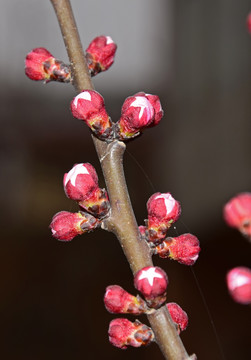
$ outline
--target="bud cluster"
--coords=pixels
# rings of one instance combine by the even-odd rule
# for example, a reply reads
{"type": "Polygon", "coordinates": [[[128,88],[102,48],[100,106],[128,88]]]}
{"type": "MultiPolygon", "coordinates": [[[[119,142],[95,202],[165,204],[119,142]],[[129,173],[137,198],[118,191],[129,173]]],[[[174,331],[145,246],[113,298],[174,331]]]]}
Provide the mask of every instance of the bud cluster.
{"type": "Polygon", "coordinates": [[[78,164],[75,164],[71,170],[64,175],[63,183],[66,196],[71,199],[78,202],[81,210],[77,213],[72,213],[64,211],[57,213],[53,218],[50,226],[53,236],[59,240],[68,241],[72,240],[77,235],[91,231],[100,225],[103,218],[108,214],[110,207],[107,193],[105,189],[100,189],[98,185],[98,176],[93,166],[88,163],[82,163],[78,164]]]}
{"type": "Polygon", "coordinates": [[[111,141],[115,139],[122,140],[130,139],[140,134],[144,128],[154,126],[158,124],[163,116],[163,111],[158,96],[140,92],[126,99],[122,107],[121,119],[117,123],[113,123],[106,110],[103,97],[97,92],[93,90],[84,90],[73,99],[71,103],[71,111],[74,117],[85,122],[96,136],[102,140],[111,141]]]}
{"type": "MultiPolygon", "coordinates": [[[[27,54],[25,62],[25,74],[32,80],[43,80],[47,83],[51,81],[55,81],[68,83],[72,81],[71,67],[61,61],[56,59],[47,49],[40,47],[32,50],[31,52],[27,54]]],[[[86,60],[91,76],[94,76],[102,71],[108,70],[113,63],[117,46],[109,36],[98,36],[91,42],[86,50],[86,60]]]]}
{"type": "MultiPolygon", "coordinates": [[[[166,291],[168,283],[168,278],[166,274],[161,268],[149,266],[141,269],[135,274],[134,281],[134,287],[143,294],[145,301],[139,295],[135,296],[129,293],[121,287],[117,285],[107,286],[104,298],[104,303],[106,308],[110,313],[117,314],[131,314],[135,315],[148,314],[152,313],[156,309],[160,307],[166,300],[166,291]]],[[[154,335],[151,329],[137,320],[133,323],[124,318],[120,318],[111,321],[109,328],[109,340],[113,345],[122,349],[126,349],[128,345],[136,347],[147,345],[154,340],[154,335]]],[[[188,318],[186,313],[177,303],[168,303],[166,306],[175,325],[178,333],[186,329],[188,322],[188,318]]]]}
{"type": "Polygon", "coordinates": [[[169,258],[177,261],[182,264],[189,265],[193,265],[197,260],[200,250],[200,246],[198,238],[191,234],[184,234],[177,237],[166,237],[168,231],[173,223],[177,221],[179,218],[181,211],[180,203],[176,200],[173,197],[170,193],[154,193],[149,199],[147,203],[148,218],[145,222],[146,226],[139,226],[139,231],[142,238],[146,240],[153,249],[153,253],[158,255],[163,258],[169,258]]]}

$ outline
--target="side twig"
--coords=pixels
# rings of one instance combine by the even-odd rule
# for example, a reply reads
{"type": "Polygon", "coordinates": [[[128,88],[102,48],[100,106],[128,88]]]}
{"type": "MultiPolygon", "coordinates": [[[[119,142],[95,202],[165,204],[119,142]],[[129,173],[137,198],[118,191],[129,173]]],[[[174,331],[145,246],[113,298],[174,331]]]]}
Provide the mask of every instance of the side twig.
{"type": "MultiPolygon", "coordinates": [[[[92,136],[94,143],[101,165],[109,196],[111,207],[111,212],[109,217],[103,223],[103,228],[114,233],[119,240],[126,257],[134,274],[143,267],[149,266],[153,266],[150,251],[147,243],[140,238],[138,227],[131,204],[124,175],[123,164],[123,156],[125,148],[125,144],[116,140],[109,144],[92,136]]],[[[87,89],[94,89],[88,70],[78,32],[69,0],[50,0],[55,10],[73,71],[74,86],[77,92],[87,89]]],[[[194,357],[189,357],[177,332],[169,314],[165,306],[162,307],[147,316],[155,335],[156,340],[165,358],[169,360],[181,360],[194,359],[194,357]]]]}

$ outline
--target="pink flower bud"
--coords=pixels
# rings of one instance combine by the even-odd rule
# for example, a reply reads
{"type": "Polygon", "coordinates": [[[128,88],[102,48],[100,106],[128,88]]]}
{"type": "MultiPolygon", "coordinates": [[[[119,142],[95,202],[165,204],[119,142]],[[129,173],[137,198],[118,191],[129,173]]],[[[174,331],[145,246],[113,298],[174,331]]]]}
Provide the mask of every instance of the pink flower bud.
{"type": "MultiPolygon", "coordinates": [[[[153,106],[149,100],[146,96],[136,94],[136,95],[127,98],[124,103],[122,107],[120,120],[116,124],[116,132],[118,137],[123,140],[132,138],[140,134],[141,131],[146,127],[150,126],[154,120],[155,116],[155,111],[153,106]]],[[[139,94],[144,94],[143,92],[139,94]]]]}
{"type": "Polygon", "coordinates": [[[149,100],[155,111],[155,114],[152,123],[149,125],[150,127],[155,126],[159,123],[162,118],[164,114],[160,101],[159,97],[157,95],[147,94],[143,93],[145,92],[140,92],[135,95],[145,96],[143,97],[145,97],[149,100]]]}
{"type": "Polygon", "coordinates": [[[136,273],[134,279],[134,285],[136,289],[142,293],[149,307],[157,308],[161,306],[166,299],[166,291],[168,283],[168,278],[165,272],[161,268],[148,266],[143,268],[136,273]]]}
{"type": "Polygon", "coordinates": [[[71,111],[74,117],[78,119],[82,120],[88,125],[95,135],[102,139],[107,140],[111,140],[113,135],[112,128],[112,124],[111,120],[106,111],[103,97],[97,92],[93,90],[84,90],[72,100],[71,105],[71,111]]]}
{"type": "Polygon", "coordinates": [[[44,48],[36,48],[31,51],[26,57],[25,64],[25,73],[30,79],[35,80],[44,80],[47,82],[54,80],[54,81],[65,82],[71,82],[71,72],[70,67],[62,62],[63,61],[56,60],[50,52],[44,48]]]}
{"type": "Polygon", "coordinates": [[[250,35],[251,33],[251,12],[250,12],[247,17],[247,22],[246,20],[247,24],[247,28],[250,35]]]}
{"type": "Polygon", "coordinates": [[[156,244],[160,243],[166,236],[166,234],[171,225],[179,218],[181,212],[181,208],[179,202],[174,199],[170,193],[154,193],[149,199],[147,203],[148,219],[148,225],[149,241],[150,241],[156,244]]]}
{"type": "Polygon", "coordinates": [[[227,286],[230,294],[233,299],[237,302],[243,304],[251,304],[251,269],[250,269],[246,267],[237,267],[230,270],[227,274],[227,286]]]}
{"type": "Polygon", "coordinates": [[[187,313],[176,303],[172,302],[166,304],[167,307],[171,317],[174,323],[176,324],[178,333],[180,334],[180,332],[185,330],[187,328],[188,324],[188,318],[187,313]]]}
{"type": "Polygon", "coordinates": [[[137,320],[133,323],[128,320],[124,318],[118,318],[111,321],[110,323],[108,332],[109,336],[109,340],[111,344],[121,349],[125,349],[129,346],[138,347],[148,345],[154,338],[153,330],[149,327],[137,320]]]}
{"type": "Polygon", "coordinates": [[[81,163],[79,164],[75,164],[71,170],[67,173],[65,173],[63,181],[65,193],[71,199],[76,201],[80,201],[85,199],[89,197],[98,187],[98,177],[94,167],[88,163],[81,163]]]}
{"type": "Polygon", "coordinates": [[[186,265],[193,265],[196,261],[199,255],[200,250],[200,245],[199,241],[196,236],[191,234],[187,233],[177,237],[165,239],[162,243],[156,246],[155,250],[160,257],[165,258],[169,257],[171,259],[176,260],[180,263],[186,265]]]}
{"type": "Polygon", "coordinates": [[[88,66],[92,76],[94,76],[99,72],[108,70],[114,61],[116,49],[117,49],[117,45],[113,41],[110,36],[98,36],[91,42],[86,50],[86,58],[88,66]]]}
{"type": "Polygon", "coordinates": [[[138,296],[137,297],[132,295],[119,286],[117,285],[112,285],[106,288],[106,292],[104,297],[104,301],[106,309],[111,313],[130,314],[138,315],[144,313],[148,310],[146,303],[138,296]]]}
{"type": "Polygon", "coordinates": [[[94,168],[91,164],[87,163],[76,164],[69,172],[64,175],[63,183],[66,196],[73,200],[78,201],[80,206],[84,209],[92,214],[97,217],[103,217],[108,213],[109,209],[109,202],[107,194],[105,190],[98,187],[98,177],[96,172],[94,168]]]}
{"type": "Polygon", "coordinates": [[[251,193],[241,193],[234,197],[225,205],[223,213],[226,223],[230,226],[236,228],[245,236],[251,239],[251,193]]]}
{"type": "Polygon", "coordinates": [[[53,236],[59,240],[66,241],[70,241],[76,236],[91,231],[99,225],[99,221],[91,215],[86,213],[81,212],[75,213],[71,213],[66,211],[62,211],[55,214],[50,225],[51,230],[53,236]]]}

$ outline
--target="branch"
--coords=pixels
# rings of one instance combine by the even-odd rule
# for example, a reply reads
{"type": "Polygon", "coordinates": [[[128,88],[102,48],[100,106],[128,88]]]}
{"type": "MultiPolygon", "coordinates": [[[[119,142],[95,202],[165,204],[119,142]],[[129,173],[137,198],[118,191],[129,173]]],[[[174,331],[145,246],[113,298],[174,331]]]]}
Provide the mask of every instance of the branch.
{"type": "MultiPolygon", "coordinates": [[[[109,196],[111,207],[111,212],[109,217],[103,223],[103,228],[114,233],[117,237],[121,245],[133,273],[135,273],[142,268],[148,266],[153,266],[150,249],[145,241],[141,239],[133,210],[131,204],[124,175],[123,164],[123,156],[125,148],[125,144],[116,140],[109,144],[92,136],[94,143],[101,165],[109,196]]],[[[85,60],[84,54],[69,0],[50,0],[56,13],[72,68],[74,86],[77,92],[87,89],[94,89],[85,60]]],[[[189,357],[178,334],[165,305],[148,316],[149,321],[154,332],[156,340],[165,358],[169,360],[181,360],[194,359],[194,357],[189,357]]]]}

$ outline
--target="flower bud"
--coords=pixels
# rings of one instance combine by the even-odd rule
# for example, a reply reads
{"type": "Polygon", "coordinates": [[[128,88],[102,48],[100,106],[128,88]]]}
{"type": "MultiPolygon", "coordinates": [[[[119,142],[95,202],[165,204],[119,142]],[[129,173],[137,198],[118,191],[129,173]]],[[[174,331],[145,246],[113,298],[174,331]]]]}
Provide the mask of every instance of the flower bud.
{"type": "MultiPolygon", "coordinates": [[[[127,98],[124,103],[122,107],[120,120],[116,124],[116,133],[118,137],[122,140],[130,139],[140,134],[141,131],[146,127],[150,126],[154,120],[155,116],[155,111],[153,106],[149,100],[146,96],[136,94],[136,95],[127,98]]],[[[143,92],[139,94],[144,94],[143,92]]]]}
{"type": "Polygon", "coordinates": [[[151,124],[149,125],[150,127],[158,125],[164,114],[160,101],[159,97],[157,95],[147,94],[143,92],[140,92],[135,95],[139,96],[143,96],[147,98],[150,102],[153,107],[155,112],[153,120],[151,124]]]}
{"type": "Polygon", "coordinates": [[[162,243],[155,247],[155,251],[161,258],[165,258],[169,257],[171,259],[176,260],[180,263],[186,265],[193,265],[196,261],[199,255],[200,249],[200,245],[199,241],[196,236],[188,233],[177,237],[169,238],[165,239],[162,243]]]}
{"type": "Polygon", "coordinates": [[[251,239],[251,193],[241,193],[231,199],[224,207],[223,215],[226,222],[229,226],[236,228],[245,236],[251,239]]]}
{"type": "Polygon", "coordinates": [[[111,313],[130,314],[138,315],[146,312],[148,309],[145,301],[138,296],[137,297],[132,295],[119,286],[117,285],[112,285],[106,288],[106,292],[104,297],[104,301],[106,309],[111,313]]]}
{"type": "Polygon", "coordinates": [[[82,164],[77,164],[67,173],[64,176],[63,185],[64,183],[64,189],[67,197],[78,202],[81,207],[92,214],[96,217],[101,217],[105,216],[108,212],[110,207],[108,198],[107,194],[105,190],[98,187],[98,177],[96,172],[94,168],[91,164],[87,163],[80,163],[82,164]]]}
{"type": "Polygon", "coordinates": [[[161,306],[166,299],[166,291],[168,283],[168,278],[165,272],[161,268],[148,266],[143,268],[136,273],[134,279],[134,285],[136,289],[142,293],[149,307],[153,308],[157,308],[161,306]]]}
{"type": "Polygon", "coordinates": [[[111,120],[106,111],[103,97],[97,92],[93,90],[84,90],[72,100],[71,105],[71,111],[74,117],[78,119],[83,120],[90,128],[95,135],[101,139],[106,140],[111,140],[113,136],[113,131],[112,124],[111,120]]]}
{"type": "Polygon", "coordinates": [[[188,325],[188,318],[187,313],[176,303],[172,302],[166,304],[167,307],[171,317],[173,321],[177,327],[178,334],[186,329],[188,325]]]}
{"type": "Polygon", "coordinates": [[[154,336],[153,332],[150,327],[149,327],[137,320],[133,323],[128,320],[124,318],[118,318],[111,321],[109,327],[108,334],[110,343],[118,348],[125,349],[129,346],[138,347],[147,345],[154,340],[154,336]]]}
{"type": "Polygon", "coordinates": [[[65,173],[63,181],[65,193],[71,199],[76,201],[80,201],[85,199],[89,197],[98,187],[98,177],[94,167],[88,163],[81,163],[79,164],[75,164],[71,170],[67,173],[65,173]]]}
{"type": "Polygon", "coordinates": [[[250,35],[251,33],[251,12],[250,12],[247,17],[247,22],[246,20],[247,24],[247,28],[250,35]]]}
{"type": "Polygon", "coordinates": [[[68,241],[72,240],[76,236],[88,232],[92,231],[94,229],[99,225],[99,221],[91,215],[86,213],[81,212],[73,213],[65,211],[62,211],[55,214],[50,225],[51,230],[53,236],[59,240],[64,241],[68,241]]]}
{"type": "Polygon", "coordinates": [[[71,82],[71,70],[69,66],[58,60],[54,58],[52,54],[46,49],[41,47],[42,48],[34,48],[31,52],[27,54],[25,62],[25,73],[30,79],[35,80],[45,80],[45,82],[49,82],[53,80],[60,82],[71,82]]]}
{"type": "Polygon", "coordinates": [[[100,72],[108,70],[114,61],[116,49],[117,49],[117,45],[113,41],[110,36],[98,36],[91,42],[86,50],[86,58],[87,64],[92,76],[94,76],[100,72]]]}
{"type": "Polygon", "coordinates": [[[237,302],[243,304],[251,304],[251,269],[250,269],[246,267],[237,267],[230,270],[227,274],[227,286],[230,294],[233,299],[237,302]]]}
{"type": "Polygon", "coordinates": [[[179,218],[181,212],[181,208],[179,202],[174,199],[170,193],[154,193],[149,199],[147,203],[148,219],[148,229],[149,241],[157,245],[159,243],[166,237],[166,234],[171,225],[179,218]]]}

